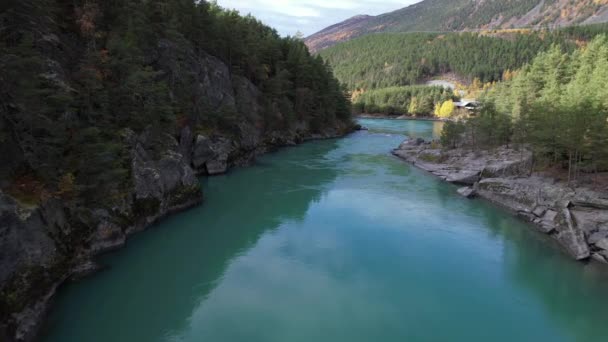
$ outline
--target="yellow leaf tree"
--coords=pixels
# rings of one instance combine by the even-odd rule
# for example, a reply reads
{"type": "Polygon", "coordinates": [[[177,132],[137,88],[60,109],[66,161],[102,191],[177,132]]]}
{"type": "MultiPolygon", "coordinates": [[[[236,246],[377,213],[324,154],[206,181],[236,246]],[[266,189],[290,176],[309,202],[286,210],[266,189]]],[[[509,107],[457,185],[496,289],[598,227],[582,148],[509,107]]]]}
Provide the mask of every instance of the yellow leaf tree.
{"type": "Polygon", "coordinates": [[[435,113],[438,117],[443,118],[449,118],[452,114],[454,112],[455,106],[453,100],[448,100],[444,102],[439,106],[439,104],[436,106],[435,113]]]}

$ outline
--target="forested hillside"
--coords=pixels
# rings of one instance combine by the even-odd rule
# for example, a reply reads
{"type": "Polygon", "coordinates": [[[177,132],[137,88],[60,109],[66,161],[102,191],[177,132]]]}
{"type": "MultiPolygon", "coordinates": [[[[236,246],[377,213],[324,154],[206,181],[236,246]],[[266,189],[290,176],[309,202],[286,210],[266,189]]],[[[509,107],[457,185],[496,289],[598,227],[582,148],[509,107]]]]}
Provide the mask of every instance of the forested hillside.
{"type": "Polygon", "coordinates": [[[414,86],[392,87],[368,91],[356,96],[352,111],[356,114],[368,113],[390,115],[398,115],[405,114],[427,116],[435,111],[438,105],[442,106],[444,102],[456,100],[456,98],[452,90],[437,86],[414,86]]]}
{"type": "Polygon", "coordinates": [[[232,165],[247,162],[250,158],[275,146],[297,143],[307,138],[337,136],[351,130],[350,104],[330,69],[319,56],[312,57],[302,41],[281,36],[252,17],[244,17],[205,1],[183,0],[168,1],[160,0],[23,0],[2,2],[0,9],[0,338],[30,339],[56,285],[90,265],[89,258],[102,251],[122,245],[127,235],[142,229],[164,215],[201,202],[201,190],[195,174],[217,174],[232,165]]]}
{"type": "MultiPolygon", "coordinates": [[[[608,31],[608,24],[599,24],[544,31],[521,31],[477,33],[384,33],[365,36],[335,46],[319,53],[333,66],[336,77],[356,95],[385,88],[399,87],[419,84],[425,80],[448,73],[455,73],[459,78],[474,84],[481,89],[483,85],[511,77],[514,72],[535,58],[539,52],[546,51],[558,44],[563,52],[572,52],[597,35],[608,31]]],[[[368,103],[369,97],[354,97],[358,107],[374,108],[379,103],[368,103]]],[[[401,103],[392,103],[384,101],[385,108],[403,108],[401,103]]],[[[401,111],[400,114],[415,114],[401,111]]]]}
{"type": "Polygon", "coordinates": [[[608,170],[608,89],[605,84],[608,77],[608,38],[604,35],[595,39],[585,48],[566,54],[557,46],[539,55],[530,65],[526,65],[512,80],[500,83],[485,94],[484,98],[485,106],[478,116],[465,122],[449,123],[443,137],[445,147],[469,146],[484,149],[497,146],[510,145],[532,149],[535,153],[537,167],[557,166],[568,170],[568,180],[575,180],[580,174],[608,170]]]}
{"type": "Polygon", "coordinates": [[[311,50],[318,51],[344,41],[372,33],[385,32],[440,32],[497,29],[557,27],[579,24],[590,24],[608,21],[608,2],[604,0],[580,0],[576,1],[566,0],[426,0],[396,11],[373,17],[358,17],[357,21],[349,20],[332,26],[308,37],[306,41],[311,50]]]}
{"type": "Polygon", "coordinates": [[[16,151],[1,153],[6,158],[3,179],[26,174],[41,181],[49,192],[58,191],[63,177],[73,174],[76,189],[84,190],[104,183],[110,191],[114,173],[125,173],[119,142],[122,130],[129,128],[137,132],[150,128],[175,135],[186,124],[194,129],[215,130],[238,134],[238,126],[247,121],[270,130],[288,128],[302,118],[318,129],[338,119],[348,120],[348,107],[337,84],[320,58],[312,58],[299,40],[278,37],[276,32],[250,17],[243,17],[204,2],[198,5],[190,0],[173,1],[84,1],[72,3],[46,0],[18,2],[3,15],[1,70],[3,115],[2,130],[3,146],[21,146],[16,151]],[[234,78],[241,77],[260,90],[260,117],[255,117],[250,109],[239,110],[231,103],[209,103],[196,84],[196,70],[191,70],[188,59],[205,57],[212,54],[226,64],[234,78]],[[82,163],[81,155],[105,156],[82,163]]]}
{"type": "Polygon", "coordinates": [[[454,72],[471,81],[477,77],[483,82],[499,81],[505,70],[514,70],[531,61],[540,52],[545,51],[554,44],[558,44],[566,51],[572,51],[577,48],[577,44],[588,40],[598,34],[608,31],[608,25],[576,27],[554,31],[532,32],[518,32],[495,34],[463,33],[440,34],[434,33],[388,33],[369,35],[335,46],[320,53],[332,66],[337,77],[351,89],[373,89],[394,86],[415,84],[425,78],[448,72],[454,72]]]}

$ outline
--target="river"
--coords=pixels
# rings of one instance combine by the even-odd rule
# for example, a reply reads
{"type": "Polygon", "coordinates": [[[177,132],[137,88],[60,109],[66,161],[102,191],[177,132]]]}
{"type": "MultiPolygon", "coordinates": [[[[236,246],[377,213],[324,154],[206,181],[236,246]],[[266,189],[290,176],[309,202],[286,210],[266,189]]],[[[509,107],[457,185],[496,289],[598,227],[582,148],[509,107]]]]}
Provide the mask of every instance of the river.
{"type": "Polygon", "coordinates": [[[110,268],[82,281],[65,286],[59,294],[48,324],[44,342],[212,342],[463,341],[608,341],[608,272],[594,264],[586,265],[570,260],[554,243],[508,213],[481,200],[468,200],[458,196],[455,188],[389,155],[405,136],[428,137],[438,133],[440,123],[423,121],[361,120],[371,131],[359,132],[342,139],[312,142],[263,156],[251,167],[233,170],[227,175],[201,180],[205,194],[205,205],[169,218],[129,241],[128,246],[99,260],[110,268]]]}

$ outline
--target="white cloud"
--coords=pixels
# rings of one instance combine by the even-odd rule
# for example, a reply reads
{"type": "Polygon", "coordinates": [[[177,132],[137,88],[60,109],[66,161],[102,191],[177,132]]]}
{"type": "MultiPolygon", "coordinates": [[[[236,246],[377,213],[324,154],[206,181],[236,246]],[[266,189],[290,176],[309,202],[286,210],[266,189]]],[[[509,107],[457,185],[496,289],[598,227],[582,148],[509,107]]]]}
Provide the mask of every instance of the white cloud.
{"type": "Polygon", "coordinates": [[[299,31],[307,35],[314,33],[328,26],[359,14],[375,15],[405,7],[421,0],[217,0],[221,7],[237,9],[243,14],[252,14],[267,24],[275,28],[283,35],[291,35],[299,31]]]}

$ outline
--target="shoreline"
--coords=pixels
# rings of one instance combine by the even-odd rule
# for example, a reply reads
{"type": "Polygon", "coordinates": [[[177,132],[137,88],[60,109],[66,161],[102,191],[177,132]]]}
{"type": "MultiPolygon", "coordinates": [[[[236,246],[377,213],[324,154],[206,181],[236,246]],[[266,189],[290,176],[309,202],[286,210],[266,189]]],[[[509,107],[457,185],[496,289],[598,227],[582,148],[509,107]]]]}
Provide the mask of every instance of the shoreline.
{"type": "Polygon", "coordinates": [[[373,119],[392,120],[396,120],[419,121],[426,121],[441,122],[445,122],[449,120],[443,119],[430,116],[424,117],[414,117],[402,115],[400,116],[383,115],[365,114],[358,115],[354,115],[355,119],[373,119]]]}
{"type": "Polygon", "coordinates": [[[462,186],[458,191],[461,196],[472,199],[478,197],[505,209],[520,219],[531,224],[534,229],[555,240],[571,258],[581,261],[592,260],[608,266],[608,195],[582,186],[573,188],[564,183],[545,176],[531,174],[532,156],[530,152],[501,148],[491,151],[471,151],[460,149],[445,151],[434,148],[427,142],[421,139],[404,141],[392,154],[414,166],[450,183],[462,186]]]}

